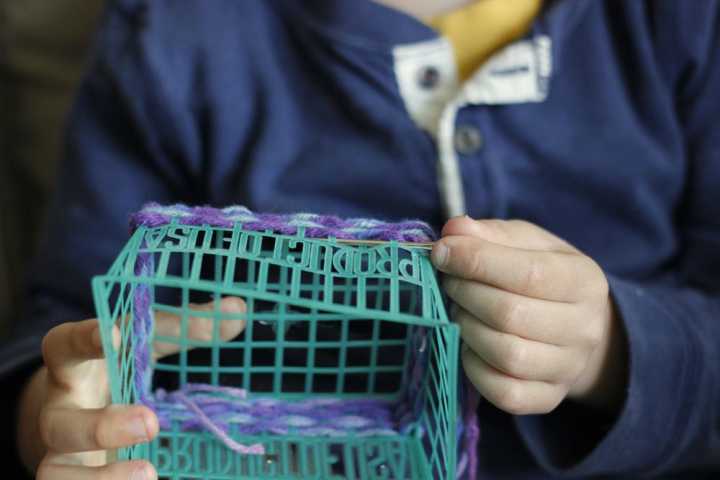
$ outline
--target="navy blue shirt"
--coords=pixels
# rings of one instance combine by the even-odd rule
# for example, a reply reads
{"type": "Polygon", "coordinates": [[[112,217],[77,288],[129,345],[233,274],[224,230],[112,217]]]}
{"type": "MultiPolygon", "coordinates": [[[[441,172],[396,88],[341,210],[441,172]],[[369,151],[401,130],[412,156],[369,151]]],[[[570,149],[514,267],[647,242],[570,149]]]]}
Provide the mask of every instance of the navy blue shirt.
{"type": "MultiPolygon", "coordinates": [[[[548,0],[527,38],[551,38],[552,69],[543,101],[508,104],[471,104],[458,109],[455,125],[470,126],[483,137],[481,146],[458,149],[457,159],[467,213],[476,218],[521,218],[542,226],[584,251],[604,268],[629,340],[629,360],[626,399],[613,418],[567,402],[548,415],[512,417],[483,402],[480,407],[480,478],[538,479],[600,475],[616,478],[680,472],[680,478],[699,478],[720,467],[720,64],[720,1],[548,0]]],[[[413,18],[366,0],[243,1],[237,0],[123,0],[109,10],[94,59],[77,99],[68,133],[68,150],[45,245],[39,257],[30,290],[31,314],[3,355],[14,359],[3,372],[7,380],[36,357],[41,336],[54,324],[93,316],[90,276],[105,271],[127,237],[128,214],[148,201],[217,205],[242,204],[261,212],[305,211],[393,219],[420,217],[439,227],[445,219],[437,175],[438,148],[434,137],[413,122],[397,83],[395,46],[434,40],[438,34],[413,18]]]]}

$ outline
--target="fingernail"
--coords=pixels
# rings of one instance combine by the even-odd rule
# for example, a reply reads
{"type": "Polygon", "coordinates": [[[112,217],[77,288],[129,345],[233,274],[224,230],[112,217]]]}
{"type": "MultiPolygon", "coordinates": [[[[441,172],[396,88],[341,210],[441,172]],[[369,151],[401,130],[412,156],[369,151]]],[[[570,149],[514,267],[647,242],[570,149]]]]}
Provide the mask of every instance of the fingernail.
{"type": "Polygon", "coordinates": [[[235,297],[224,297],[221,301],[220,308],[223,313],[245,313],[247,309],[246,303],[242,299],[235,297]]]}
{"type": "Polygon", "coordinates": [[[137,442],[142,442],[148,440],[150,435],[148,426],[143,416],[138,416],[131,421],[128,426],[129,433],[134,437],[137,442]]]}
{"type": "Polygon", "coordinates": [[[455,318],[457,319],[453,319],[455,324],[459,327],[461,336],[462,336],[463,332],[464,332],[464,328],[463,320],[460,318],[455,318]]]}
{"type": "Polygon", "coordinates": [[[154,471],[149,465],[145,464],[145,465],[140,466],[134,470],[129,480],[154,480],[155,476],[154,471]]]}
{"type": "Polygon", "coordinates": [[[449,254],[449,248],[442,242],[438,242],[435,246],[432,251],[431,258],[436,267],[441,268],[447,263],[449,254]]]}

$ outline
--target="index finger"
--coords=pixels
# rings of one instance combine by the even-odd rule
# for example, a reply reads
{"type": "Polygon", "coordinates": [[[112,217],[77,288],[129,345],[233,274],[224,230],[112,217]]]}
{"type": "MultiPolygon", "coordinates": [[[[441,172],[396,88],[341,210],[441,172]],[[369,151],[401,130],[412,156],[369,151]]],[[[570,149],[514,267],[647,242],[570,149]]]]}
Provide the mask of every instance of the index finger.
{"type": "Polygon", "coordinates": [[[447,236],[435,243],[432,253],[432,261],[440,271],[463,279],[476,281],[524,296],[552,301],[571,302],[580,298],[585,294],[584,280],[588,275],[591,265],[584,257],[575,253],[537,250],[529,250],[492,243],[476,237],[462,236],[447,236]]]}
{"type": "MultiPolygon", "coordinates": [[[[186,330],[184,334],[189,339],[207,342],[220,340],[225,341],[232,339],[241,333],[245,326],[245,320],[240,318],[230,319],[233,314],[244,314],[247,309],[245,302],[237,297],[224,297],[218,301],[214,301],[204,304],[190,304],[188,310],[186,330]]],[[[180,340],[183,335],[181,315],[162,311],[155,313],[156,335],[171,341],[155,341],[153,348],[153,354],[156,359],[179,352],[183,346],[180,340]]]]}
{"type": "MultiPolygon", "coordinates": [[[[100,359],[104,357],[98,322],[95,318],[78,322],[70,322],[59,325],[50,330],[43,340],[42,345],[42,353],[45,364],[52,379],[61,385],[69,386],[75,377],[82,374],[75,368],[86,361],[100,359]]],[[[114,342],[119,343],[119,333],[116,328],[113,332],[114,342]]]]}
{"type": "Polygon", "coordinates": [[[442,230],[442,237],[455,235],[477,237],[494,243],[517,248],[537,250],[574,252],[578,251],[564,240],[537,225],[521,220],[506,220],[494,219],[474,220],[468,217],[453,217],[445,224],[442,230]]]}
{"type": "Polygon", "coordinates": [[[159,428],[157,416],[145,405],[111,405],[103,408],[89,409],[80,409],[73,406],[65,406],[61,403],[50,403],[43,410],[39,418],[40,436],[49,451],[60,454],[86,452],[121,448],[149,441],[157,435],[159,428]]]}

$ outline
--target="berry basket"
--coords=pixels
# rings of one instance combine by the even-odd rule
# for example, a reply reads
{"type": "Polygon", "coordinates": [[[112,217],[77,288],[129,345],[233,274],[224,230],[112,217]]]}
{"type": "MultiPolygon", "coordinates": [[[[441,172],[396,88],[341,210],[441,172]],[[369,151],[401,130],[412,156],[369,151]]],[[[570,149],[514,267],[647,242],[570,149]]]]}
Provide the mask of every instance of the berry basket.
{"type": "Polygon", "coordinates": [[[448,319],[427,250],[398,240],[364,242],[373,226],[321,229],[312,215],[263,219],[240,207],[221,209],[149,206],[135,217],[135,231],[107,273],[93,279],[93,290],[108,367],[113,403],[144,404],[157,411],[161,431],[154,441],[118,451],[119,460],[145,458],[155,465],[162,479],[456,479],[463,424],[458,401],[462,393],[458,380],[459,330],[448,319]],[[156,331],[155,318],[162,314],[178,317],[176,329],[156,331]],[[229,313],[220,307],[224,297],[242,298],[246,307],[229,313]],[[201,338],[192,337],[192,321],[211,322],[211,326],[201,338]],[[174,355],[158,358],[152,352],[160,346],[173,346],[174,355]],[[120,331],[119,345],[112,332],[116,325],[120,331]],[[227,331],[240,332],[232,338],[222,336],[227,331]]]}

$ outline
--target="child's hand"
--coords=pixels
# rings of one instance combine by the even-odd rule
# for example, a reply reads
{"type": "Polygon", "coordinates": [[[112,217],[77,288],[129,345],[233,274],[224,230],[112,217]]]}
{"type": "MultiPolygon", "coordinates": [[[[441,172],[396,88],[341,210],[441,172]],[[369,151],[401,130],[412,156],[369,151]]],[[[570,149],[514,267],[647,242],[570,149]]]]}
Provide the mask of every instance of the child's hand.
{"type": "Polygon", "coordinates": [[[614,406],[624,377],[620,373],[625,367],[616,368],[616,363],[624,361],[619,331],[614,324],[614,312],[605,275],[595,262],[562,240],[537,226],[523,221],[476,221],[466,217],[451,219],[442,230],[443,237],[433,249],[432,260],[439,270],[447,274],[444,283],[447,293],[455,302],[453,317],[460,327],[464,342],[462,358],[466,373],[481,394],[494,405],[512,414],[536,414],[550,412],[567,396],[599,406],[614,406]]]}
{"type": "MultiPolygon", "coordinates": [[[[158,420],[151,410],[143,406],[109,405],[109,389],[107,372],[96,319],[86,321],[65,323],[54,328],[47,334],[43,342],[44,368],[39,371],[25,390],[20,405],[18,440],[23,459],[30,466],[39,465],[36,478],[40,480],[66,480],[96,479],[149,480],[157,478],[155,470],[149,463],[141,461],[109,463],[107,451],[149,441],[158,434],[158,420]]],[[[188,337],[204,340],[212,338],[212,318],[189,317],[188,337]]],[[[159,311],[155,316],[156,330],[161,335],[174,336],[178,334],[180,322],[178,317],[159,311]]],[[[245,328],[243,321],[227,321],[221,323],[220,334],[225,341],[236,336],[245,328]]],[[[222,300],[220,309],[228,314],[245,312],[245,303],[237,298],[229,297],[222,300]]],[[[156,358],[178,352],[178,345],[156,344],[153,351],[156,358]]],[[[195,310],[211,310],[212,304],[190,306],[195,310]]],[[[114,334],[116,345],[120,343],[119,331],[116,326],[114,334]]]]}

